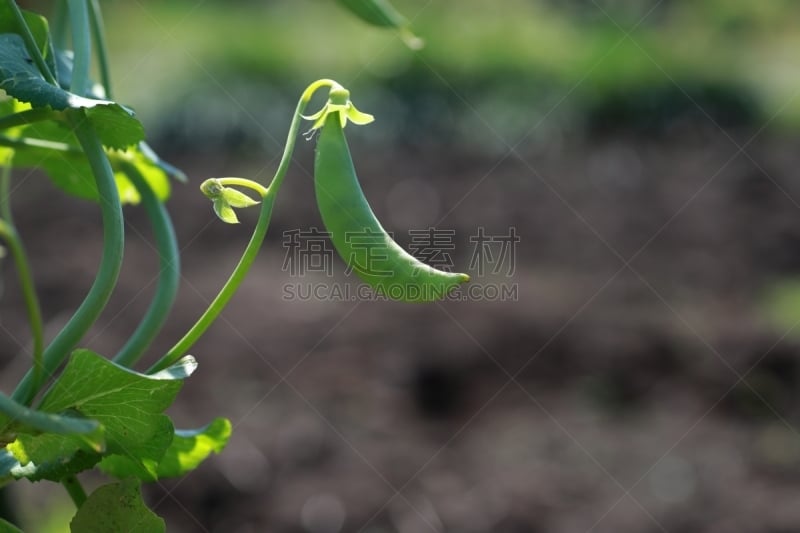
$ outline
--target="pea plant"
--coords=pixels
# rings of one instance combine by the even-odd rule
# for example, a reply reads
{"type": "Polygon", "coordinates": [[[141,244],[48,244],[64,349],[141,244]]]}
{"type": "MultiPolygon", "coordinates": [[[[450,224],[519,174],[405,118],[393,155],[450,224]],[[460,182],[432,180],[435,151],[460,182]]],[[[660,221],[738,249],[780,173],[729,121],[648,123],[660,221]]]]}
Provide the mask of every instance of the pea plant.
{"type": "MultiPolygon", "coordinates": [[[[165,411],[175,400],[183,382],[197,367],[197,360],[186,353],[215,320],[243,281],[262,245],[277,195],[285,176],[304,120],[312,122],[305,137],[317,139],[314,175],[317,204],[334,246],[345,262],[378,293],[392,299],[416,302],[437,300],[468,279],[467,275],[440,271],[419,262],[396,244],[378,222],[361,190],[343,131],[348,122],[364,126],[374,118],[353,106],[349,91],[331,79],[314,81],[302,92],[291,120],[283,156],[271,181],[267,185],[236,176],[205,179],[200,188],[223,223],[238,223],[237,209],[259,206],[259,216],[243,255],[216,297],[188,331],[146,370],[134,370],[165,323],[177,294],[180,266],[177,242],[165,203],[171,191],[170,180],[187,181],[183,173],[160,158],[145,142],[144,129],[130,108],[114,101],[100,0],[59,0],[51,18],[21,9],[14,0],[0,0],[0,241],[13,263],[31,335],[31,366],[10,395],[0,393],[0,486],[24,479],[61,483],[75,504],[77,510],[69,526],[74,533],[120,531],[165,532],[165,522],[144,505],[140,483],[184,475],[226,445],[232,430],[230,421],[218,417],[200,429],[176,429],[165,411]],[[102,254],[94,281],[81,304],[51,341],[45,342],[42,314],[26,250],[12,215],[13,168],[39,168],[63,192],[95,203],[102,214],[102,254]],[[160,268],[155,294],[139,325],[115,354],[102,355],[79,347],[84,336],[100,316],[116,285],[123,258],[123,204],[141,205],[152,227],[160,268]],[[87,495],[77,475],[98,468],[110,481],[87,495]],[[314,93],[327,90],[328,101],[316,114],[304,115],[314,93]],[[347,236],[356,233],[370,237],[356,247],[347,236]]],[[[402,16],[385,0],[338,0],[341,5],[370,24],[396,29],[410,48],[422,45],[402,16]]],[[[19,531],[16,526],[0,518],[0,531],[19,531]]]]}

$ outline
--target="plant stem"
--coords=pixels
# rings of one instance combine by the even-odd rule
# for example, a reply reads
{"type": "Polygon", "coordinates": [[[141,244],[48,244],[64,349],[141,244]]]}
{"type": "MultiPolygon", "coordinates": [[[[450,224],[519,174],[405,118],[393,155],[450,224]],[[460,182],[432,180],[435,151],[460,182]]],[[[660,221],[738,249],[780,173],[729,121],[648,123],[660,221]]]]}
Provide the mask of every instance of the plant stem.
{"type": "Polygon", "coordinates": [[[130,367],[135,364],[163,326],[173,305],[178,290],[180,271],[180,257],[176,238],[170,218],[163,204],[159,201],[150,187],[136,167],[132,163],[124,162],[120,165],[140,194],[147,215],[152,225],[160,261],[159,277],[155,295],[145,315],[134,333],[116,355],[113,360],[121,365],[130,367]]]}
{"type": "Polygon", "coordinates": [[[21,11],[15,0],[5,0],[12,12],[14,16],[18,31],[23,39],[28,53],[37,66],[46,81],[51,84],[57,85],[55,77],[46,63],[31,31],[27,24],[21,11]]]}
{"type": "MultiPolygon", "coordinates": [[[[50,377],[96,320],[105,306],[116,284],[122,261],[124,240],[122,211],[114,176],[107,157],[93,127],[82,110],[68,110],[67,117],[73,128],[75,134],[87,157],[96,182],[103,222],[103,253],[95,280],[85,299],[68,322],[43,353],[43,370],[45,377],[50,377]]],[[[32,377],[30,371],[19,384],[12,397],[18,402],[29,405],[38,391],[32,382],[32,377]]]]}
{"type": "Polygon", "coordinates": [[[12,155],[3,164],[2,170],[0,172],[0,218],[5,219],[8,223],[13,225],[13,216],[10,203],[11,185],[10,175],[11,173],[11,163],[13,159],[12,155]]]}
{"type": "Polygon", "coordinates": [[[0,175],[0,217],[0,236],[7,244],[13,257],[25,305],[29,325],[33,340],[33,353],[32,380],[34,387],[38,387],[42,379],[43,351],[44,340],[42,315],[33,280],[31,268],[21,240],[12,221],[9,196],[10,188],[10,166],[3,166],[0,175]]]}
{"type": "Polygon", "coordinates": [[[45,140],[26,137],[16,138],[12,138],[4,135],[0,135],[0,146],[4,146],[17,149],[32,148],[38,148],[49,149],[65,153],[71,153],[79,155],[83,152],[77,149],[66,143],[45,140]]]}
{"type": "Polygon", "coordinates": [[[96,46],[98,63],[100,75],[100,80],[105,91],[105,99],[113,100],[110,71],[106,42],[105,32],[101,8],[99,0],[91,0],[90,20],[92,29],[93,38],[96,46]]]}
{"type": "Polygon", "coordinates": [[[274,203],[275,194],[270,193],[263,197],[259,217],[253,234],[241,258],[231,275],[218,294],[198,320],[182,338],[156,363],[146,372],[152,374],[169,367],[180,359],[217,318],[246,276],[259,250],[267,231],[274,203]]]}
{"type": "MultiPolygon", "coordinates": [[[[157,362],[146,373],[154,373],[170,366],[182,357],[217,318],[245,278],[262,244],[268,228],[276,195],[287,173],[299,131],[303,113],[314,93],[321,87],[338,85],[333,80],[323,79],[310,84],[300,97],[292,120],[283,154],[277,170],[265,194],[262,193],[262,202],[259,217],[252,236],[238,264],[218,294],[198,320],[182,338],[157,362]]],[[[233,186],[232,178],[222,178],[233,186]]],[[[239,185],[253,187],[244,180],[239,185]]]]}
{"type": "Polygon", "coordinates": [[[262,198],[267,194],[269,189],[252,180],[235,177],[216,178],[217,180],[222,186],[235,186],[248,188],[258,193],[262,198]]]}
{"type": "Polygon", "coordinates": [[[51,109],[43,108],[36,108],[23,111],[0,117],[0,130],[2,130],[46,120],[56,119],[59,115],[51,109]]]}
{"type": "Polygon", "coordinates": [[[91,47],[89,13],[87,0],[66,0],[68,5],[74,55],[74,59],[70,91],[81,96],[86,96],[90,87],[89,79],[91,56],[91,47]]]}
{"type": "Polygon", "coordinates": [[[67,41],[66,34],[68,30],[68,16],[65,2],[61,0],[56,0],[55,4],[54,13],[50,20],[51,35],[53,44],[56,49],[64,50],[67,49],[67,41]]]}
{"type": "Polygon", "coordinates": [[[61,482],[77,508],[80,508],[87,498],[86,492],[80,482],[75,475],[73,475],[63,479],[61,482]]]}

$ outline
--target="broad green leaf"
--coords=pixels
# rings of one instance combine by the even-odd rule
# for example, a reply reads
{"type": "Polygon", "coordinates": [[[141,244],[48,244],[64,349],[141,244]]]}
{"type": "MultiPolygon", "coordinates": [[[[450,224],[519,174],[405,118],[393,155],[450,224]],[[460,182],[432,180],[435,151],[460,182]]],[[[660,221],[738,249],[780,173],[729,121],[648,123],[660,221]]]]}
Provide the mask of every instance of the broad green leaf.
{"type": "Polygon", "coordinates": [[[147,467],[147,463],[159,460],[170,443],[173,432],[171,421],[162,413],[173,401],[182,384],[180,380],[153,379],[122,367],[88,350],[76,350],[72,355],[63,373],[44,397],[40,409],[47,412],[60,412],[73,409],[90,418],[98,420],[105,428],[108,452],[127,456],[147,467]]]}
{"type": "Polygon", "coordinates": [[[165,521],[153,513],[142,500],[139,480],[130,479],[102,486],[94,491],[87,499],[80,508],[70,524],[70,533],[103,533],[114,532],[137,533],[162,533],[166,531],[165,521]]]}
{"type": "Polygon", "coordinates": [[[407,46],[413,50],[420,50],[424,45],[423,40],[416,36],[411,29],[408,19],[404,16],[387,0],[338,0],[340,4],[367,23],[375,26],[396,29],[407,46]]]}
{"type": "Polygon", "coordinates": [[[71,130],[61,123],[47,121],[29,125],[22,129],[15,138],[24,142],[24,146],[14,148],[13,166],[21,168],[42,168],[54,184],[69,194],[89,200],[97,200],[97,191],[90,165],[81,150],[71,130]]]}
{"type": "Polygon", "coordinates": [[[224,418],[217,418],[210,424],[202,428],[194,430],[175,430],[175,438],[162,459],[158,467],[158,474],[160,478],[181,476],[194,469],[212,453],[220,453],[226,445],[232,433],[232,427],[230,421],[224,418]]]}
{"type": "Polygon", "coordinates": [[[104,457],[100,463],[100,469],[110,475],[120,478],[135,477],[145,481],[154,481],[158,479],[158,465],[173,441],[175,429],[168,417],[164,416],[159,422],[163,427],[155,433],[153,438],[143,445],[136,459],[132,459],[129,455],[116,453],[104,457]]]}
{"type": "Polygon", "coordinates": [[[54,481],[59,481],[70,475],[79,473],[95,466],[101,457],[99,453],[79,438],[72,436],[49,434],[34,435],[20,434],[17,439],[6,447],[6,451],[18,463],[10,467],[10,474],[16,479],[26,478],[31,481],[47,480],[54,481]]]}
{"type": "Polygon", "coordinates": [[[144,136],[143,128],[130,110],[114,102],[88,98],[73,94],[61,88],[50,84],[44,79],[28,56],[21,37],[15,34],[0,34],[0,89],[5,90],[7,94],[23,102],[28,102],[34,107],[48,107],[58,111],[81,108],[87,109],[87,117],[93,124],[104,146],[116,149],[124,149],[143,140],[144,136]]]}
{"type": "Polygon", "coordinates": [[[176,430],[171,444],[153,472],[143,476],[141,468],[126,457],[116,455],[107,457],[101,462],[100,467],[107,474],[121,478],[135,476],[147,481],[172,477],[179,477],[196,468],[212,453],[220,453],[227,443],[232,431],[230,420],[219,418],[203,428],[193,430],[176,430]]]}
{"type": "Polygon", "coordinates": [[[99,422],[81,417],[48,413],[32,409],[16,402],[7,396],[0,393],[0,435],[6,434],[12,430],[28,432],[33,430],[61,435],[80,435],[80,439],[97,451],[103,450],[104,444],[103,430],[99,422]]]}
{"type": "MultiPolygon", "coordinates": [[[[55,122],[39,122],[6,132],[6,136],[23,144],[10,152],[14,154],[13,166],[21,168],[43,168],[54,184],[67,193],[88,200],[97,201],[97,189],[90,167],[79,146],[71,130],[61,123],[55,122]]],[[[122,203],[137,204],[140,200],[139,194],[126,175],[122,161],[135,165],[160,200],[165,201],[169,196],[171,188],[166,167],[175,172],[177,177],[185,179],[184,175],[158,158],[148,146],[147,152],[142,151],[141,145],[131,148],[124,152],[112,150],[107,152],[114,171],[119,193],[122,203]]],[[[4,154],[0,146],[0,158],[4,154]]]]}
{"type": "Polygon", "coordinates": [[[9,522],[0,518],[0,532],[5,533],[22,533],[24,532],[9,522]]]}

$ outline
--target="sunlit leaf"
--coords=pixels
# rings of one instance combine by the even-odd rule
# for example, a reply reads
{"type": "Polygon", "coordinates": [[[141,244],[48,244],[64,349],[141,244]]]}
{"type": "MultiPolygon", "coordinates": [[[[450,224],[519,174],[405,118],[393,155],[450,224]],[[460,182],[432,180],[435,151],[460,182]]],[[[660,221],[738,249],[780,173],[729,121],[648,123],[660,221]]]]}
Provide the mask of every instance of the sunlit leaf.
{"type": "Polygon", "coordinates": [[[73,409],[90,418],[98,420],[105,428],[108,453],[124,454],[147,468],[148,464],[159,461],[170,444],[173,430],[170,420],[162,413],[173,401],[182,384],[180,380],[154,379],[122,367],[88,350],[76,350],[71,357],[63,373],[44,397],[40,409],[44,411],[57,412],[73,409]]]}
{"type": "Polygon", "coordinates": [[[133,476],[149,481],[171,477],[179,477],[196,468],[209,456],[213,453],[220,453],[224,448],[230,437],[232,429],[229,419],[219,418],[205,427],[194,430],[175,430],[174,437],[169,447],[153,471],[149,471],[143,475],[142,469],[128,458],[118,455],[109,456],[101,462],[100,467],[107,474],[122,478],[133,476]]]}
{"type": "Polygon", "coordinates": [[[94,467],[100,459],[101,455],[80,439],[73,436],[50,434],[33,435],[21,434],[17,439],[6,447],[6,451],[17,464],[10,464],[9,471],[10,475],[17,479],[25,478],[34,481],[44,480],[59,481],[67,477],[94,467]]]}

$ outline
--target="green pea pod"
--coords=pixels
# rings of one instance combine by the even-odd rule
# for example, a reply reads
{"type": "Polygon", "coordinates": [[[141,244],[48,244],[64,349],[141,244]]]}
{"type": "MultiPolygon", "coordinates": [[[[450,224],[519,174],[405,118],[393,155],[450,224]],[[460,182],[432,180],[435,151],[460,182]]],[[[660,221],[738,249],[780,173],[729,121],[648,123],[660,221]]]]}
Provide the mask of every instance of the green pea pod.
{"type": "Polygon", "coordinates": [[[315,188],[317,201],[324,224],[338,253],[359,276],[380,294],[395,300],[418,302],[432,301],[444,298],[453,288],[470,279],[466,274],[444,272],[433,268],[419,261],[400,247],[381,226],[370,207],[359,184],[343,129],[342,121],[335,111],[326,117],[318,138],[315,160],[315,188]]]}
{"type": "Polygon", "coordinates": [[[339,0],[337,1],[361,19],[369,24],[380,27],[389,28],[393,28],[399,31],[401,37],[408,47],[414,50],[420,49],[424,46],[424,42],[411,31],[408,19],[395,9],[393,5],[387,0],[339,0]]]}

